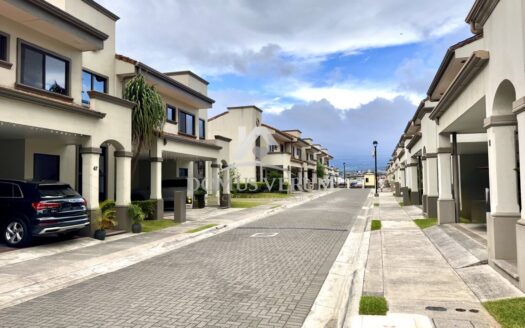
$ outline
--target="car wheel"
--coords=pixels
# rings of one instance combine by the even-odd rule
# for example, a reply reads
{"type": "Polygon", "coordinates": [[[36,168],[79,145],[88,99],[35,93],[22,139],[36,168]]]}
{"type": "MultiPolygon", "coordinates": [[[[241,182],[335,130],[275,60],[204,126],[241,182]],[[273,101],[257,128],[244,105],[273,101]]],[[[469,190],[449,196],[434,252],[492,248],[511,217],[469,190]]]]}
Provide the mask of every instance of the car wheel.
{"type": "Polygon", "coordinates": [[[26,222],[22,219],[18,218],[13,218],[8,221],[4,228],[4,234],[3,234],[6,244],[11,247],[24,247],[30,244],[32,237],[31,233],[26,222]]]}

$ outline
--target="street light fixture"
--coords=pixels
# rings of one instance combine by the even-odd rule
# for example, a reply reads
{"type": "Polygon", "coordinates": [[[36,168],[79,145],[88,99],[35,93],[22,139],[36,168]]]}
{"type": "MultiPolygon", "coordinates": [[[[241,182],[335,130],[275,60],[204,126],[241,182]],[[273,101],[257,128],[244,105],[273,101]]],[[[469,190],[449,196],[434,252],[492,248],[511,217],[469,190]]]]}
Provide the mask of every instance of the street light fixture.
{"type": "Polygon", "coordinates": [[[377,141],[373,141],[374,151],[375,169],[375,197],[378,197],[378,183],[377,166],[377,149],[378,143],[377,141]]]}

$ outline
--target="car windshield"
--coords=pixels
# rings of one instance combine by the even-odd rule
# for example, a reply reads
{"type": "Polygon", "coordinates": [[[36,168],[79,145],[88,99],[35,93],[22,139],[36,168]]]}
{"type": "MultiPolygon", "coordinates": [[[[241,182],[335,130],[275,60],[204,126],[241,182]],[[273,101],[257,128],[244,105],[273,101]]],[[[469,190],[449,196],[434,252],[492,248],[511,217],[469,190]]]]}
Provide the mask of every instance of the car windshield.
{"type": "Polygon", "coordinates": [[[61,198],[74,197],[79,195],[68,185],[39,185],[38,190],[41,196],[45,198],[55,198],[59,197],[61,198]]]}

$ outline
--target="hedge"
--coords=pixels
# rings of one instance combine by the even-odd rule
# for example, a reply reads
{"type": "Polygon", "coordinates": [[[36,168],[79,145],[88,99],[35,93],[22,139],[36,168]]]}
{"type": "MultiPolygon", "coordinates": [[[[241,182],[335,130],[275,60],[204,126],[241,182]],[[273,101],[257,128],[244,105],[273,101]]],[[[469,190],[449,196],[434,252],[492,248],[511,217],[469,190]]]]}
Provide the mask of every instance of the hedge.
{"type": "Polygon", "coordinates": [[[280,184],[276,181],[272,186],[271,183],[267,184],[264,182],[259,182],[237,183],[232,183],[232,193],[236,194],[237,193],[252,193],[271,192],[275,192],[288,193],[288,183],[283,183],[283,190],[279,190],[280,184]]]}

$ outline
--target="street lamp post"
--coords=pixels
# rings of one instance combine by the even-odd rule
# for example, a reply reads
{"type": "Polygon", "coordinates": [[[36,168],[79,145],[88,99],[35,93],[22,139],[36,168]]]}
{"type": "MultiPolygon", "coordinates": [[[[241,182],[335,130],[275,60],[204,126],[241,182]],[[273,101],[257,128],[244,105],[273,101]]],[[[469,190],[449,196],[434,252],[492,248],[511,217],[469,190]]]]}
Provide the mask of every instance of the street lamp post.
{"type": "Polygon", "coordinates": [[[346,164],[344,161],[343,166],[343,174],[344,188],[347,188],[346,177],[346,164]]]}
{"type": "Polygon", "coordinates": [[[378,184],[377,167],[377,147],[378,143],[377,141],[373,141],[374,151],[375,169],[375,197],[378,197],[378,184]]]}

